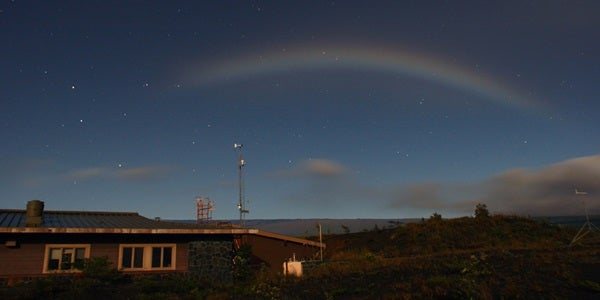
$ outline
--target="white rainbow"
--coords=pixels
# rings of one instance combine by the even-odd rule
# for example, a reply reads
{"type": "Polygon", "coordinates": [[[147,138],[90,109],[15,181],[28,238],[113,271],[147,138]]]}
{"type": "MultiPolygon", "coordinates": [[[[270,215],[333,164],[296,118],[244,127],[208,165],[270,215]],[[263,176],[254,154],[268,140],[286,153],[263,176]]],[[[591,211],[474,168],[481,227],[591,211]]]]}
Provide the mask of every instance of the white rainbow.
{"type": "Polygon", "coordinates": [[[350,67],[382,72],[391,72],[421,78],[454,87],[458,89],[477,94],[488,100],[502,105],[524,109],[533,108],[539,106],[533,99],[498,81],[477,72],[424,55],[412,52],[396,51],[374,47],[370,48],[342,47],[309,48],[293,51],[282,51],[260,55],[245,56],[221,61],[205,66],[199,67],[186,76],[194,86],[210,86],[234,82],[245,78],[293,70],[307,70],[323,68],[339,68],[350,67]]]}

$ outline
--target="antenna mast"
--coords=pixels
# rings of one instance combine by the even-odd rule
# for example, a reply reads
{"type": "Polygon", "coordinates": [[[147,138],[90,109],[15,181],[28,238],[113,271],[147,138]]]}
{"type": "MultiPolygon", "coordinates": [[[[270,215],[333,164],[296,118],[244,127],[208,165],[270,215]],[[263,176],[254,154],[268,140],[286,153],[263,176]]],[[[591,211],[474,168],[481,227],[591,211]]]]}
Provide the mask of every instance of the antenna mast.
{"type": "Polygon", "coordinates": [[[207,224],[211,222],[212,220],[212,211],[214,211],[214,202],[208,197],[196,197],[197,219],[196,223],[199,224],[207,224]]]}
{"type": "MultiPolygon", "coordinates": [[[[594,231],[600,231],[600,229],[597,227],[590,221],[588,212],[587,208],[585,204],[585,200],[586,199],[582,198],[585,213],[586,221],[575,236],[573,238],[570,244],[571,246],[580,240],[589,233],[594,231]]],[[[575,189],[575,196],[581,195],[584,196],[588,194],[589,193],[582,191],[577,190],[579,189],[575,189]]]]}
{"type": "Polygon", "coordinates": [[[237,206],[240,214],[240,227],[244,227],[245,214],[247,214],[250,212],[246,208],[246,202],[244,193],[243,170],[246,163],[244,159],[243,160],[242,149],[243,145],[235,143],[233,149],[238,151],[238,175],[239,197],[239,201],[237,206]]]}

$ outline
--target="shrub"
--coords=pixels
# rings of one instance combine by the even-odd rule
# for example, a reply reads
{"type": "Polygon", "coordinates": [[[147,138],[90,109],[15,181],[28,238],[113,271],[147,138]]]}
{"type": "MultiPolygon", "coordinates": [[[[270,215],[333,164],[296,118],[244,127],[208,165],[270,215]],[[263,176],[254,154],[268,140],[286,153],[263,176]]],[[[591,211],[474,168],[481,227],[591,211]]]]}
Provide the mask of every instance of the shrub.
{"type": "Polygon", "coordinates": [[[112,263],[108,259],[108,257],[92,257],[94,258],[87,259],[83,261],[83,265],[81,267],[83,277],[104,281],[108,281],[110,282],[119,280],[123,278],[122,274],[118,272],[116,268],[112,267],[112,263]]]}
{"type": "Polygon", "coordinates": [[[249,244],[244,244],[237,250],[233,260],[233,278],[238,281],[247,281],[252,279],[253,274],[252,269],[250,264],[250,260],[252,255],[252,248],[249,244]]]}

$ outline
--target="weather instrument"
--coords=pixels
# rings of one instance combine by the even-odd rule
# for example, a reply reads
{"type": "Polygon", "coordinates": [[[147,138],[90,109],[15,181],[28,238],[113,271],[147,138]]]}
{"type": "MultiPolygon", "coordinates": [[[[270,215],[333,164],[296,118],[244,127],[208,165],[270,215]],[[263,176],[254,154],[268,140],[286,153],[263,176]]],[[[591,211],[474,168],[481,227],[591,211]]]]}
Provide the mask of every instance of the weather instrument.
{"type": "Polygon", "coordinates": [[[238,151],[238,177],[239,197],[239,201],[237,207],[239,211],[240,215],[240,226],[244,228],[245,215],[249,213],[249,210],[246,209],[246,201],[244,193],[243,170],[247,162],[243,159],[242,150],[243,144],[234,143],[234,150],[238,151]]]}
{"type": "MultiPolygon", "coordinates": [[[[591,232],[595,230],[600,231],[594,224],[590,221],[588,212],[587,207],[585,203],[585,197],[583,197],[582,200],[584,208],[586,221],[577,233],[573,238],[570,244],[571,245],[575,244],[585,236],[591,232]]],[[[582,191],[577,190],[576,188],[574,192],[575,196],[584,196],[588,194],[589,193],[582,191]]]]}

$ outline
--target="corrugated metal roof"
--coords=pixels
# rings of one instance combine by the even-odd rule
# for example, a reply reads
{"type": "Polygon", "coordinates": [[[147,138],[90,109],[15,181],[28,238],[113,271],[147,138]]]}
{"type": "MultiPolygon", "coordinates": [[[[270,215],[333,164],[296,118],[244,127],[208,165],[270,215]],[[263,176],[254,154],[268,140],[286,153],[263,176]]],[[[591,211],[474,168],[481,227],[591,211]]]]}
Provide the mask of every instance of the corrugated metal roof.
{"type": "Polygon", "coordinates": [[[25,212],[23,211],[11,210],[0,210],[0,227],[23,227],[25,223],[25,212]]]}
{"type": "MultiPolygon", "coordinates": [[[[44,211],[42,217],[42,222],[41,227],[46,228],[109,228],[164,229],[178,229],[199,228],[194,224],[190,224],[171,222],[152,220],[132,212],[103,212],[69,211],[44,211]]],[[[7,227],[18,228],[25,227],[26,210],[14,210],[0,209],[0,227],[7,227]]]]}
{"type": "Polygon", "coordinates": [[[26,227],[26,210],[0,209],[0,232],[7,233],[95,233],[99,234],[110,233],[177,234],[239,234],[243,235],[248,234],[289,241],[296,243],[318,247],[325,247],[325,245],[318,242],[262,231],[257,229],[239,228],[229,226],[225,227],[213,225],[201,225],[154,220],[141,216],[137,213],[127,212],[47,211],[43,211],[41,227],[26,227]]]}

